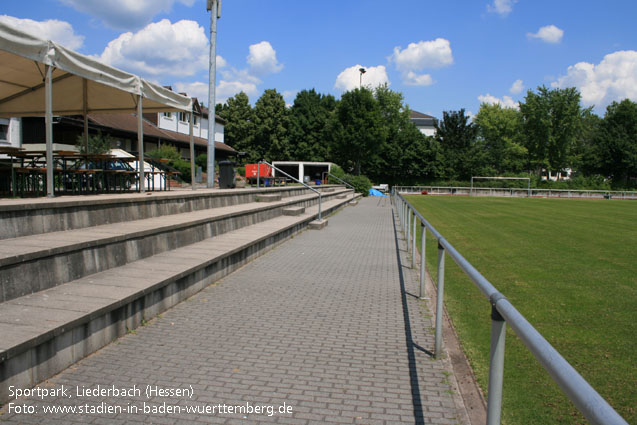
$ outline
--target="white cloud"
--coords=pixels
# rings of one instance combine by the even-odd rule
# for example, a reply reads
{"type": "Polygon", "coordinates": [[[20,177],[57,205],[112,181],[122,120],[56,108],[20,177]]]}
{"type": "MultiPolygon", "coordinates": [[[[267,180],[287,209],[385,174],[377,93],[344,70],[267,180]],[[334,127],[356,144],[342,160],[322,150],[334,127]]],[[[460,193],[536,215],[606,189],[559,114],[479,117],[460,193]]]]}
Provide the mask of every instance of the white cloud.
{"type": "Polygon", "coordinates": [[[278,63],[276,52],[268,41],[262,41],[262,42],[255,44],[249,46],[249,54],[247,57],[247,61],[251,69],[255,74],[260,75],[270,74],[279,72],[283,69],[283,65],[278,63]]]}
{"type": "Polygon", "coordinates": [[[403,50],[399,47],[395,47],[393,55],[389,58],[396,64],[397,69],[404,72],[421,70],[427,68],[438,68],[447,66],[453,64],[453,60],[452,51],[448,40],[441,38],[431,41],[421,41],[417,43],[410,43],[407,48],[403,50]]]}
{"type": "Polygon", "coordinates": [[[513,9],[513,4],[517,3],[517,0],[494,0],[492,4],[487,5],[488,12],[496,13],[504,17],[511,13],[513,9]]]}
{"type": "Polygon", "coordinates": [[[131,30],[138,29],[151,22],[152,18],[158,14],[164,12],[170,12],[175,3],[179,3],[191,7],[195,2],[195,0],[111,0],[107,1],[101,0],[59,0],[63,3],[81,12],[94,16],[100,20],[106,25],[113,28],[131,30]]]}
{"type": "MultiPolygon", "coordinates": [[[[208,58],[209,52],[208,41],[203,28],[194,21],[182,20],[173,24],[169,20],[165,19],[159,22],[150,24],[136,33],[129,32],[121,34],[118,38],[110,42],[100,57],[103,62],[130,71],[146,75],[166,75],[189,76],[208,68],[208,58]]],[[[221,57],[220,67],[226,63],[221,57]]]]}
{"type": "Polygon", "coordinates": [[[588,106],[595,105],[599,108],[604,108],[613,101],[618,101],[627,98],[637,102],[637,51],[632,50],[628,51],[619,51],[606,55],[598,65],[585,62],[581,62],[569,67],[566,74],[558,78],[551,86],[558,88],[575,87],[581,92],[583,105],[588,106]]]}
{"type": "Polygon", "coordinates": [[[201,104],[201,102],[208,104],[208,90],[209,84],[206,82],[177,82],[174,86],[175,91],[182,93],[186,93],[190,97],[197,98],[201,104]]]}
{"type": "Polygon", "coordinates": [[[532,38],[538,38],[547,43],[555,44],[560,43],[563,37],[564,31],[554,25],[549,25],[540,28],[537,33],[527,33],[527,37],[532,38]]]}
{"type": "Polygon", "coordinates": [[[229,81],[221,80],[216,88],[216,103],[225,103],[227,99],[242,91],[246,93],[250,97],[256,96],[259,92],[257,88],[256,84],[249,82],[233,81],[229,81]]]}
{"type": "Polygon", "coordinates": [[[509,90],[511,94],[518,94],[522,92],[525,88],[525,87],[522,80],[520,79],[519,79],[514,82],[509,90]]]}
{"type": "Polygon", "coordinates": [[[503,107],[508,108],[519,109],[519,103],[515,101],[509,96],[505,96],[501,99],[491,95],[488,92],[486,95],[481,95],[477,97],[481,104],[483,103],[492,104],[498,104],[503,107]]]}
{"type": "Polygon", "coordinates": [[[362,77],[362,85],[368,87],[376,87],[385,84],[385,83],[390,84],[385,66],[380,65],[375,67],[364,67],[357,64],[357,65],[347,68],[338,75],[334,87],[343,91],[349,91],[358,88],[360,84],[360,68],[365,68],[365,72],[362,77]]]}
{"type": "Polygon", "coordinates": [[[54,41],[70,49],[78,49],[83,46],[84,37],[79,35],[75,34],[74,30],[70,23],[63,21],[55,20],[37,21],[29,19],[22,19],[6,15],[0,15],[0,21],[37,37],[54,41]]]}
{"type": "Polygon", "coordinates": [[[403,76],[403,81],[406,85],[417,86],[428,86],[433,84],[433,80],[430,74],[417,74],[412,71],[410,71],[403,76]]]}

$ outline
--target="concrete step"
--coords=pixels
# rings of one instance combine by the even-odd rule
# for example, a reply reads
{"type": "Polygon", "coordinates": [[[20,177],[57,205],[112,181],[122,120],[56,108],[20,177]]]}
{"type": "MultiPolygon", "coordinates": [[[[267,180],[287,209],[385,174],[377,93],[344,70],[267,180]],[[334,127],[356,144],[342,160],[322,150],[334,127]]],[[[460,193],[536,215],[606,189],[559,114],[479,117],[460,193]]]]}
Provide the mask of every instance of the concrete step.
{"type": "Polygon", "coordinates": [[[77,229],[111,223],[120,223],[169,215],[254,202],[255,194],[278,194],[283,198],[311,193],[307,188],[296,186],[253,189],[249,188],[238,190],[202,189],[194,191],[183,190],[168,192],[148,192],[148,194],[111,194],[32,199],[27,201],[20,199],[0,200],[0,239],[14,238],[31,235],[77,229]]]}
{"type": "MultiPolygon", "coordinates": [[[[0,304],[0,376],[0,404],[9,399],[9,387],[30,388],[58,373],[67,367],[190,296],[228,274],[307,227],[318,216],[318,206],[312,206],[299,216],[280,216],[192,244],[84,277],[37,293],[16,298],[0,304]]],[[[345,200],[331,199],[323,203],[323,215],[347,205],[345,200]]]]}
{"type": "Polygon", "coordinates": [[[282,212],[283,212],[283,215],[292,216],[297,216],[303,214],[305,211],[305,207],[291,207],[287,208],[284,208],[282,212]]]}
{"type": "Polygon", "coordinates": [[[280,201],[281,199],[281,194],[257,194],[256,197],[256,201],[259,202],[273,202],[280,201]]]}
{"type": "MultiPolygon", "coordinates": [[[[0,250],[0,302],[6,301],[141,259],[198,242],[210,237],[277,217],[283,213],[283,209],[293,207],[303,208],[317,203],[319,198],[312,192],[303,195],[286,197],[282,200],[265,203],[253,202],[131,221],[60,232],[54,232],[4,240],[0,250]]],[[[324,200],[331,198],[324,196],[324,200]]]]}

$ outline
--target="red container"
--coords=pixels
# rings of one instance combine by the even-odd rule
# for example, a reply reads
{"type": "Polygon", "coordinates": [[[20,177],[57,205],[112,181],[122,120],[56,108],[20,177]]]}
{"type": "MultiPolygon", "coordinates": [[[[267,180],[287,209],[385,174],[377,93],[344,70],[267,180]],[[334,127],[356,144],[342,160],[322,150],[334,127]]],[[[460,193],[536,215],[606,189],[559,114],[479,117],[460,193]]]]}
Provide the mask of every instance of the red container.
{"type": "Polygon", "coordinates": [[[268,177],[273,177],[272,168],[266,164],[246,164],[245,167],[246,178],[257,178],[257,165],[259,165],[259,175],[261,178],[268,177]]]}

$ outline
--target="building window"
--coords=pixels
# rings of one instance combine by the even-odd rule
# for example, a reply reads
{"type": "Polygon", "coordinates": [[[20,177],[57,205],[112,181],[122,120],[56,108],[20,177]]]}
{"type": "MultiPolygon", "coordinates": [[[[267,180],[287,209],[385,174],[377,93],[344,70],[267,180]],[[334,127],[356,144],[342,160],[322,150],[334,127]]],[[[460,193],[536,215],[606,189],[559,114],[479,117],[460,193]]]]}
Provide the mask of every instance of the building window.
{"type": "Polygon", "coordinates": [[[0,142],[8,142],[8,134],[9,128],[8,124],[0,124],[0,142]]]}
{"type": "Polygon", "coordinates": [[[183,112],[179,112],[179,121],[188,122],[189,120],[189,113],[183,112]]]}
{"type": "Polygon", "coordinates": [[[163,112],[163,116],[166,118],[172,119],[172,112],[163,112]]]}
{"type": "Polygon", "coordinates": [[[194,114],[193,120],[193,124],[194,126],[198,125],[199,121],[199,117],[195,115],[194,114]]]}

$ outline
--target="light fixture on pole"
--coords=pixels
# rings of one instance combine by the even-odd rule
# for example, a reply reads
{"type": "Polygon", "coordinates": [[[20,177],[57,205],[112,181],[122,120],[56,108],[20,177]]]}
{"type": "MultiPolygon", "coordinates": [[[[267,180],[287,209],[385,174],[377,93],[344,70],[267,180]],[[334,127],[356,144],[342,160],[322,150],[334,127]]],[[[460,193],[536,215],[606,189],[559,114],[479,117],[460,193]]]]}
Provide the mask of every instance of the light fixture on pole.
{"type": "Polygon", "coordinates": [[[362,77],[365,72],[366,72],[365,68],[360,67],[362,68],[359,69],[360,75],[359,88],[362,87],[362,77]]]}
{"type": "Polygon", "coordinates": [[[209,107],[208,122],[207,166],[207,188],[214,188],[215,174],[215,128],[216,120],[215,107],[216,101],[215,97],[216,79],[216,45],[217,21],[220,17],[221,11],[221,0],[207,0],[207,11],[211,11],[210,36],[209,78],[208,109],[209,107]]]}

